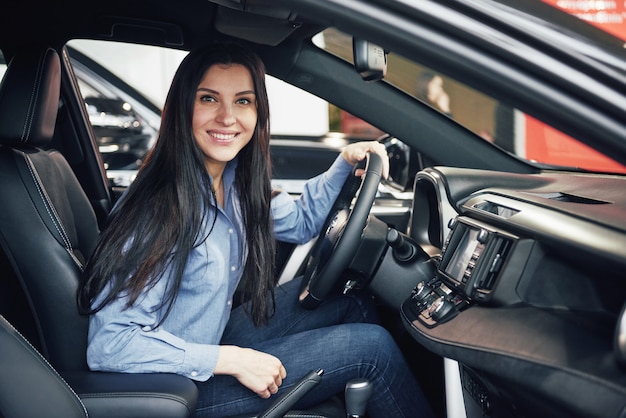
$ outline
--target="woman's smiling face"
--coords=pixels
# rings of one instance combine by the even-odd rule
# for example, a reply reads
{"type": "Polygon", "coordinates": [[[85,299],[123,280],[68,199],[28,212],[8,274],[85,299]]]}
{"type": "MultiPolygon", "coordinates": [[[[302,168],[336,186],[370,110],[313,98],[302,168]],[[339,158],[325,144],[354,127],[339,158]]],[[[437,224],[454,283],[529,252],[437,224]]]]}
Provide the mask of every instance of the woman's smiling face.
{"type": "Polygon", "coordinates": [[[223,65],[217,64],[210,67],[206,72],[197,89],[193,114],[193,130],[195,141],[203,152],[205,160],[205,166],[211,175],[217,175],[222,171],[227,162],[232,160],[239,152],[252,138],[257,122],[257,109],[256,96],[252,77],[247,68],[239,64],[223,65]]]}

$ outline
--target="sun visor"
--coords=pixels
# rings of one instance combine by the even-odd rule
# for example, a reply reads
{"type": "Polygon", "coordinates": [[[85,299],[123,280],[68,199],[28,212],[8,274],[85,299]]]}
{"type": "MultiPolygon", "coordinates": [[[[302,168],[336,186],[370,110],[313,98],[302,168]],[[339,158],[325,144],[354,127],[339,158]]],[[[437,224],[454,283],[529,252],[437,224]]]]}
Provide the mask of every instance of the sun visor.
{"type": "MultiPolygon", "coordinates": [[[[292,14],[289,12],[280,13],[280,17],[269,16],[248,11],[237,10],[229,7],[218,7],[215,19],[215,25],[216,30],[223,34],[239,38],[244,40],[266,45],[275,46],[282,42],[298,28],[300,24],[294,20],[292,14]]],[[[216,3],[234,3],[230,1],[213,1],[216,3]]]]}

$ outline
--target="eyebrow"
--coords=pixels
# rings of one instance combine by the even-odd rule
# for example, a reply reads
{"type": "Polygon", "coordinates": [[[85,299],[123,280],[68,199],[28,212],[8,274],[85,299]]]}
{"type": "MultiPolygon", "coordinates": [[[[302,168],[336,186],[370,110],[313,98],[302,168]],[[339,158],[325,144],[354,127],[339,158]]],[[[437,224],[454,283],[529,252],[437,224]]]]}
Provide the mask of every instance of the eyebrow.
{"type": "MultiPolygon", "coordinates": [[[[197,90],[198,92],[202,91],[211,93],[216,95],[220,95],[221,94],[217,91],[207,88],[203,87],[199,87],[197,90]]],[[[255,92],[252,90],[248,90],[240,92],[239,92],[235,94],[235,96],[250,95],[255,95],[255,92]]]]}

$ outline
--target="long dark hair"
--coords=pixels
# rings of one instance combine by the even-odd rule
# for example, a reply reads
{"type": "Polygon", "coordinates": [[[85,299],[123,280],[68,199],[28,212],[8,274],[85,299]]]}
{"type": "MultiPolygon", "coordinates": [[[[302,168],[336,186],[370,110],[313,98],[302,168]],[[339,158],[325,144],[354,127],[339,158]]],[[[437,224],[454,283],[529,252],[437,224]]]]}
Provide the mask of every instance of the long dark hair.
{"type": "Polygon", "coordinates": [[[274,255],[275,247],[270,209],[271,193],[271,169],[269,149],[269,106],[265,83],[265,68],[259,57],[247,48],[234,44],[212,44],[189,53],[181,63],[175,75],[166,99],[158,138],[125,196],[112,212],[98,244],[86,267],[78,293],[79,310],[85,314],[94,314],[121,294],[128,297],[128,307],[132,306],[145,289],[154,286],[166,269],[171,269],[173,279],[159,309],[166,308],[160,323],[167,317],[176,299],[190,251],[209,237],[198,235],[215,221],[215,210],[216,200],[211,188],[211,179],[205,167],[202,153],[193,138],[192,117],[197,88],[206,71],[214,64],[241,64],[250,71],[255,88],[257,107],[257,123],[252,139],[239,153],[235,184],[239,195],[246,235],[248,254],[242,278],[243,294],[251,298],[249,310],[256,325],[264,324],[274,311],[274,255]],[[96,297],[105,291],[105,295],[94,305],[96,297]]]}

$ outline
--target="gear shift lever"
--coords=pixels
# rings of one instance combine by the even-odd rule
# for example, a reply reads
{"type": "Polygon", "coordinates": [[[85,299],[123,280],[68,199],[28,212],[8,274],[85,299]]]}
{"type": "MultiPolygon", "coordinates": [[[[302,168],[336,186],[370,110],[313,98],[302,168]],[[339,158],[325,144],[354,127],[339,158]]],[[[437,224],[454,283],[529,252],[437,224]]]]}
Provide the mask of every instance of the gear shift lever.
{"type": "Polygon", "coordinates": [[[345,399],[347,415],[347,418],[360,418],[365,416],[367,403],[373,391],[373,387],[367,379],[353,379],[346,384],[345,391],[345,399]]]}

